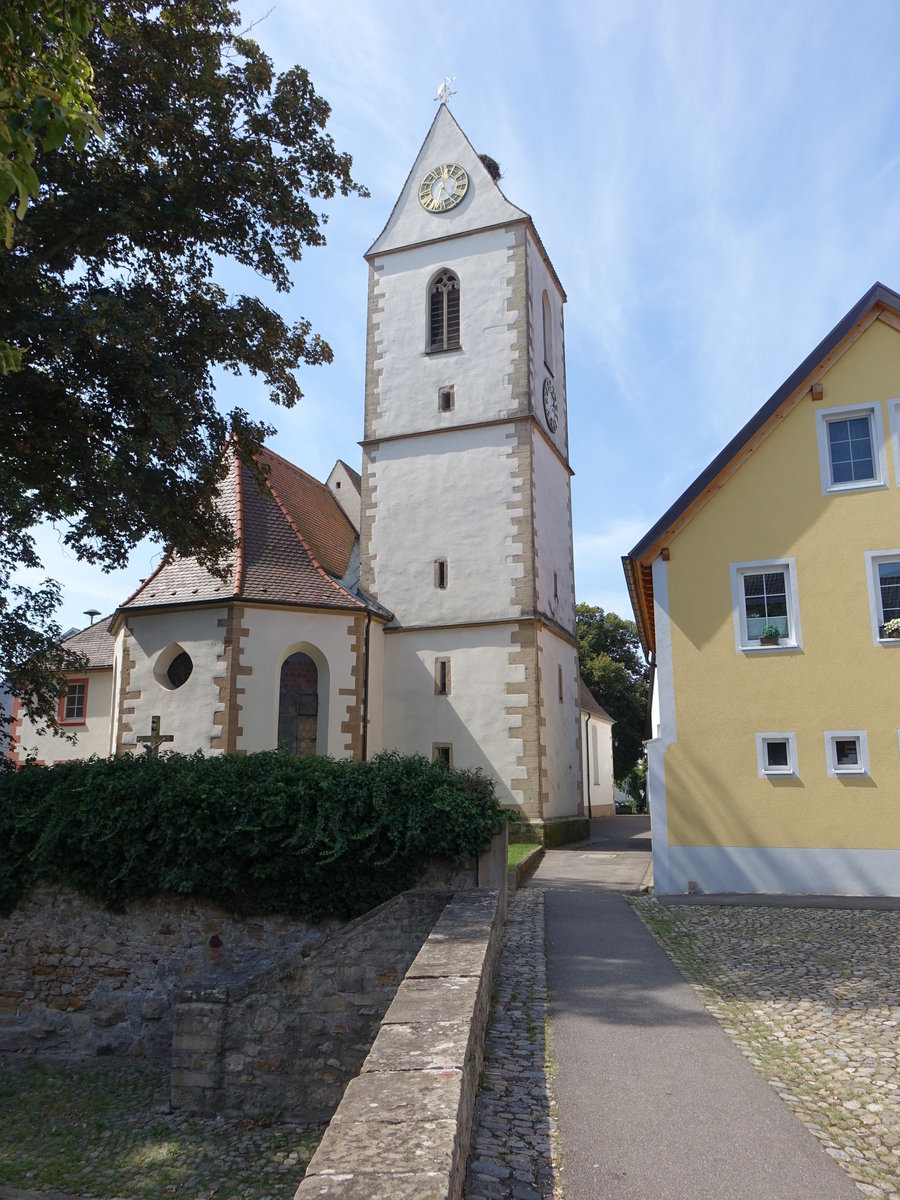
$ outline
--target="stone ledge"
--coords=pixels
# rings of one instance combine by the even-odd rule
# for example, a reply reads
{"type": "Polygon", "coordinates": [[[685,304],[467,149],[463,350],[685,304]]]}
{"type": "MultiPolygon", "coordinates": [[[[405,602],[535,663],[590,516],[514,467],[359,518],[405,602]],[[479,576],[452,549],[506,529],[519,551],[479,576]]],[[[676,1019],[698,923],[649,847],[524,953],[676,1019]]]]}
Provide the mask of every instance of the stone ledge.
{"type": "Polygon", "coordinates": [[[346,1200],[458,1200],[462,1193],[485,1032],[505,910],[505,894],[501,891],[475,890],[457,893],[442,913],[399,988],[358,1077],[352,1080],[295,1196],[295,1200],[331,1197],[346,1200]]]}

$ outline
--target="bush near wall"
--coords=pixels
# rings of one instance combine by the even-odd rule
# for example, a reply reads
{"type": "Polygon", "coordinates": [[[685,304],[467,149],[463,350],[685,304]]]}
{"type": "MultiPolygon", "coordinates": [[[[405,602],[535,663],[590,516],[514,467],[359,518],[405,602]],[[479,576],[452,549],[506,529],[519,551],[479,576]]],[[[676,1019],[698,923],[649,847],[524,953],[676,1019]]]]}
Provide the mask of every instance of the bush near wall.
{"type": "Polygon", "coordinates": [[[94,759],[48,767],[29,766],[0,778],[0,911],[8,914],[37,879],[66,883],[114,908],[162,891],[202,897],[241,914],[277,912],[314,921],[330,914],[350,919],[410,887],[428,858],[443,858],[460,867],[483,850],[508,819],[488,778],[477,772],[455,771],[422,758],[383,754],[366,763],[318,757],[299,760],[273,751],[238,757],[167,756],[94,759]]]}

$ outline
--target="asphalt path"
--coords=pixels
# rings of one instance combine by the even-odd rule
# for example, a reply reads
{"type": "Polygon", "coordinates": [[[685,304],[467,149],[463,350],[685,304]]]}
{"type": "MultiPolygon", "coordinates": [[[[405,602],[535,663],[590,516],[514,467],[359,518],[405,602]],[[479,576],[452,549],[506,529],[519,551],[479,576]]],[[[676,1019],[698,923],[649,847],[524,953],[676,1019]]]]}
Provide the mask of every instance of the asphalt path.
{"type": "Polygon", "coordinates": [[[594,823],[590,844],[548,853],[529,885],[545,888],[546,945],[565,1200],[858,1200],[858,1189],[744,1058],[710,1015],[617,890],[637,890],[646,869],[646,835],[637,828],[641,817],[594,823]]]}

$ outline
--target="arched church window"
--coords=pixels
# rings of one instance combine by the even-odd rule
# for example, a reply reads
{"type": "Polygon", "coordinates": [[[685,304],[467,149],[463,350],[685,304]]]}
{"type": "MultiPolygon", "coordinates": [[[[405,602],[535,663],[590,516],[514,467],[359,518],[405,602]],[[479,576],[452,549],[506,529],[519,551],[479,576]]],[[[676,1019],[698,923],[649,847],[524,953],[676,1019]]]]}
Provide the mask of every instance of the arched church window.
{"type": "Polygon", "coordinates": [[[432,282],[429,293],[429,336],[428,347],[429,351],[456,349],[460,347],[460,287],[458,277],[448,269],[440,272],[432,282]]]}
{"type": "Polygon", "coordinates": [[[552,313],[548,292],[544,289],[542,297],[542,311],[543,345],[544,361],[545,365],[552,374],[553,350],[552,313]]]}
{"type": "Polygon", "coordinates": [[[278,722],[278,748],[296,757],[315,756],[317,749],[318,715],[318,671],[315,663],[308,655],[297,651],[286,659],[281,667],[278,722]]]}

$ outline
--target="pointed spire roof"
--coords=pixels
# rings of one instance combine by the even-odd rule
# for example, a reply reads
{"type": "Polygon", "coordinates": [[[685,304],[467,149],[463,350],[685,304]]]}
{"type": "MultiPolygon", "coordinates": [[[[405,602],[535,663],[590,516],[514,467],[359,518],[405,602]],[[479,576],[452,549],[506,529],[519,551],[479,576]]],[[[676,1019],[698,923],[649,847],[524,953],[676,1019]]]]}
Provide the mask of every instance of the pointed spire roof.
{"type": "Polygon", "coordinates": [[[367,258],[420,243],[520,220],[530,220],[529,215],[508,200],[492,177],[446,105],[442,102],[384,230],[366,253],[367,258]],[[468,175],[468,186],[465,196],[456,207],[445,212],[435,213],[426,211],[419,202],[418,189],[423,178],[433,167],[450,163],[462,166],[468,175]]]}
{"type": "Polygon", "coordinates": [[[226,560],[225,579],[219,579],[193,557],[167,556],[160,565],[122,605],[119,612],[170,605],[235,600],[357,610],[366,610],[366,602],[342,586],[336,579],[346,570],[356,537],[355,530],[326,487],[275,453],[263,448],[258,460],[269,469],[270,496],[261,493],[250,470],[241,462],[232,448],[229,472],[220,487],[218,504],[235,528],[240,543],[226,560]]]}

